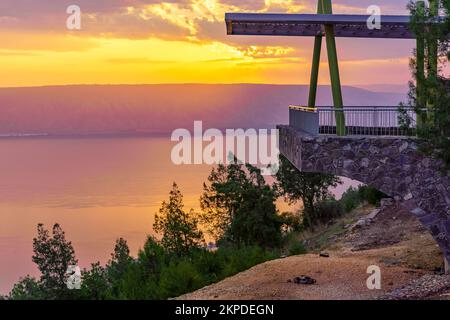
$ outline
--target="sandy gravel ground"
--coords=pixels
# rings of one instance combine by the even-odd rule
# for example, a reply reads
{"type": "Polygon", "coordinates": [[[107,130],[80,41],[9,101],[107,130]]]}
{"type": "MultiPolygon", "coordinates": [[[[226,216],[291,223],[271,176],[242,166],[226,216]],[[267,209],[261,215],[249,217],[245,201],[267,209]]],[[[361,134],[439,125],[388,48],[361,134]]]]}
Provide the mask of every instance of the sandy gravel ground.
{"type": "Polygon", "coordinates": [[[311,254],[290,257],[267,262],[217,283],[180,297],[178,299],[229,299],[233,300],[246,299],[252,300],[271,299],[351,300],[383,298],[388,299],[414,299],[435,298],[442,299],[450,295],[450,289],[442,291],[448,280],[435,274],[442,265],[442,257],[438,248],[431,236],[410,213],[395,204],[383,208],[370,224],[356,229],[343,229],[342,226],[366,216],[374,208],[366,207],[356,210],[333,225],[317,231],[303,239],[308,245],[311,254]],[[382,290],[368,290],[366,283],[368,276],[366,268],[371,265],[378,265],[381,269],[382,290]],[[314,278],[317,282],[313,285],[296,284],[287,280],[303,275],[314,278]],[[320,257],[318,252],[326,250],[331,257],[320,257]]]}
{"type": "Polygon", "coordinates": [[[373,299],[424,275],[425,271],[415,270],[393,265],[387,265],[380,261],[379,257],[385,254],[385,249],[374,249],[365,251],[351,252],[331,252],[329,258],[320,257],[316,254],[309,254],[270,261],[256,266],[246,271],[195,292],[181,296],[179,299],[207,300],[212,299],[229,299],[234,300],[247,299],[251,300],[278,299],[289,300],[287,299],[309,300],[324,299],[322,300],[373,299]],[[366,272],[369,265],[377,265],[381,268],[382,276],[382,290],[369,290],[365,282],[369,276],[366,272]],[[287,282],[288,280],[301,275],[306,275],[315,279],[317,283],[313,285],[304,285],[287,282]]]}

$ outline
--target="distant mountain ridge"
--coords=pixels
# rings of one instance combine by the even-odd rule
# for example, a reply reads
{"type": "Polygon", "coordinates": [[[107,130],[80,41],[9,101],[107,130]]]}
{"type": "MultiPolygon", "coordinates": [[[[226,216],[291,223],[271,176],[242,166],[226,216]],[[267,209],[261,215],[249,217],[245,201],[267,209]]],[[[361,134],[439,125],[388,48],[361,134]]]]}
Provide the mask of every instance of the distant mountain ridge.
{"type": "MultiPolygon", "coordinates": [[[[166,133],[178,128],[192,128],[193,120],[202,120],[205,128],[267,128],[288,122],[288,104],[305,104],[308,96],[308,86],[302,85],[229,84],[162,84],[160,85],[83,85],[16,88],[0,88],[0,135],[21,134],[78,135],[152,133],[166,133]]],[[[374,105],[378,106],[395,105],[405,100],[405,95],[398,93],[377,93],[359,88],[344,86],[343,91],[345,105],[374,105]]],[[[329,86],[319,86],[317,105],[332,105],[331,91],[329,86]]]]}

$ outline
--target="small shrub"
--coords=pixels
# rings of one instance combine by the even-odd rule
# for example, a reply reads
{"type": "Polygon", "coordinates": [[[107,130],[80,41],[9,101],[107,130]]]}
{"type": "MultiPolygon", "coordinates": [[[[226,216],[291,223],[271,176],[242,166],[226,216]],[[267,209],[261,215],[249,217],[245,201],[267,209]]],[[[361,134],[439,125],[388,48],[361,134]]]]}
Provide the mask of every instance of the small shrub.
{"type": "Polygon", "coordinates": [[[301,241],[297,240],[296,241],[292,241],[288,249],[288,253],[290,256],[295,255],[306,254],[307,252],[306,248],[305,247],[301,241]]]}
{"type": "Polygon", "coordinates": [[[334,219],[339,217],[343,215],[343,210],[341,204],[336,199],[332,198],[328,198],[321,201],[316,204],[314,212],[315,212],[316,218],[315,220],[322,223],[327,223],[334,220],[334,219]]]}
{"type": "Polygon", "coordinates": [[[381,199],[388,197],[387,195],[380,191],[370,186],[361,186],[356,189],[356,188],[351,187],[344,193],[339,201],[345,213],[347,213],[358,207],[366,202],[372,205],[379,205],[381,199]]]}
{"type": "Polygon", "coordinates": [[[192,263],[186,260],[183,260],[179,262],[172,262],[166,267],[162,269],[160,280],[160,291],[162,296],[166,298],[179,296],[185,293],[194,291],[200,288],[206,284],[206,282],[201,274],[196,269],[192,263]]]}
{"type": "Polygon", "coordinates": [[[41,284],[35,279],[28,275],[25,277],[20,279],[18,283],[14,284],[12,291],[10,293],[8,298],[12,300],[41,300],[47,298],[45,291],[41,284]]]}
{"type": "Polygon", "coordinates": [[[289,255],[296,255],[303,254],[307,253],[307,250],[301,241],[299,241],[299,236],[302,232],[291,232],[286,234],[283,240],[283,249],[284,247],[283,253],[289,255]]]}
{"type": "Polygon", "coordinates": [[[196,250],[191,253],[190,258],[195,267],[204,277],[206,282],[211,283],[215,282],[219,279],[219,275],[223,267],[221,259],[218,258],[217,252],[211,252],[204,250],[196,250]]]}
{"type": "Polygon", "coordinates": [[[362,200],[366,201],[370,204],[374,205],[378,205],[380,204],[380,200],[384,198],[387,198],[388,196],[382,192],[372,187],[368,186],[361,186],[358,191],[359,191],[360,197],[362,200]]]}
{"type": "Polygon", "coordinates": [[[225,278],[248,269],[253,266],[272,259],[276,258],[278,255],[274,252],[266,251],[257,246],[242,246],[238,248],[232,247],[219,249],[217,253],[220,260],[222,264],[223,268],[220,275],[220,278],[225,278]]]}
{"type": "Polygon", "coordinates": [[[351,187],[345,191],[340,200],[340,202],[345,213],[347,213],[358,207],[361,203],[361,198],[359,190],[353,187],[351,187]]]}
{"type": "Polygon", "coordinates": [[[302,227],[302,222],[300,218],[300,215],[297,211],[296,213],[292,212],[281,212],[280,216],[282,223],[282,229],[285,233],[301,231],[302,227]]]}

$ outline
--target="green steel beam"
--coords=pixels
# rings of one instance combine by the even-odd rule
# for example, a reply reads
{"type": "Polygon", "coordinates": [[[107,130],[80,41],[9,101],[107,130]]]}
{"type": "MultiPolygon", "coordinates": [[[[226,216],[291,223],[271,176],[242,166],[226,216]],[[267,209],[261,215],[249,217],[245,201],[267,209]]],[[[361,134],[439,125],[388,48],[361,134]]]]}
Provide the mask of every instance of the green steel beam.
{"type": "MultiPolygon", "coordinates": [[[[328,59],[332,92],[334,104],[337,135],[340,136],[346,136],[345,123],[345,118],[343,110],[343,103],[341,85],[338,62],[338,59],[334,31],[334,27],[331,25],[325,25],[325,31],[327,47],[328,59]]],[[[322,4],[323,14],[332,14],[332,5],[331,0],[321,0],[322,4]]]]}
{"type": "MultiPolygon", "coordinates": [[[[427,44],[428,50],[428,55],[427,76],[432,79],[437,79],[438,73],[438,41],[437,37],[430,36],[427,44]]],[[[427,104],[427,116],[426,120],[433,126],[435,119],[434,107],[436,103],[436,88],[433,86],[431,86],[426,94],[428,99],[427,104]]],[[[439,0],[430,0],[430,16],[435,17],[439,15],[439,0]]],[[[435,27],[431,26],[431,35],[435,34],[433,28],[435,27]]]]}
{"type": "MultiPolygon", "coordinates": [[[[320,61],[322,42],[322,35],[315,36],[313,56],[312,67],[311,72],[309,92],[308,107],[316,107],[316,98],[317,92],[318,80],[320,61]]],[[[318,15],[323,13],[322,8],[322,4],[321,0],[318,0],[318,4],[317,11],[318,15]]]]}
{"type": "MultiPolygon", "coordinates": [[[[428,78],[436,79],[438,75],[438,39],[434,37],[430,37],[428,43],[428,64],[427,68],[428,78]]],[[[428,99],[427,105],[428,109],[430,109],[427,113],[427,121],[434,123],[434,112],[432,112],[434,106],[436,102],[436,89],[432,87],[429,93],[427,93],[428,99]]],[[[438,16],[439,12],[439,0],[429,0],[430,10],[430,16],[438,16]]],[[[435,34],[432,26],[431,28],[431,34],[435,34]]]]}
{"type": "MultiPolygon", "coordinates": [[[[430,76],[436,77],[437,76],[438,68],[438,40],[436,39],[431,39],[429,45],[428,43],[429,55],[429,68],[430,76]]],[[[430,15],[434,17],[438,16],[439,12],[439,1],[437,0],[429,0],[430,8],[430,15]]]]}
{"type": "MultiPolygon", "coordinates": [[[[416,89],[416,102],[419,108],[424,108],[426,105],[426,93],[424,92],[425,70],[425,42],[423,33],[425,29],[421,28],[417,35],[416,61],[416,82],[417,80],[416,89]]],[[[417,1],[417,10],[421,15],[425,14],[425,1],[417,1]]],[[[426,122],[426,114],[424,114],[418,118],[419,124],[426,122]]]]}

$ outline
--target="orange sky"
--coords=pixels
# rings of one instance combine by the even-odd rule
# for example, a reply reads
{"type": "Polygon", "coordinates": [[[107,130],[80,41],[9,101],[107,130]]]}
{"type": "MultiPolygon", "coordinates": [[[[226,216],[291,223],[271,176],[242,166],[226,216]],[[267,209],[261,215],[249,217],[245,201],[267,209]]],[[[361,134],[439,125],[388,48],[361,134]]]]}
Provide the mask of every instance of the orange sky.
{"type": "MultiPolygon", "coordinates": [[[[0,87],[81,84],[193,83],[308,83],[313,39],[293,37],[234,37],[225,35],[224,13],[234,11],[311,13],[316,10],[316,0],[182,0],[178,1],[134,0],[2,0],[0,7],[0,87]],[[66,29],[66,9],[69,4],[78,4],[82,11],[82,30],[70,31],[66,29]]],[[[384,40],[338,39],[338,47],[343,84],[405,84],[410,78],[408,62],[415,42],[406,40],[384,40]]],[[[334,13],[365,13],[367,6],[377,3],[385,14],[405,14],[407,1],[367,0],[334,0],[334,13]]],[[[324,56],[320,83],[329,83],[326,60],[324,56]]]]}

